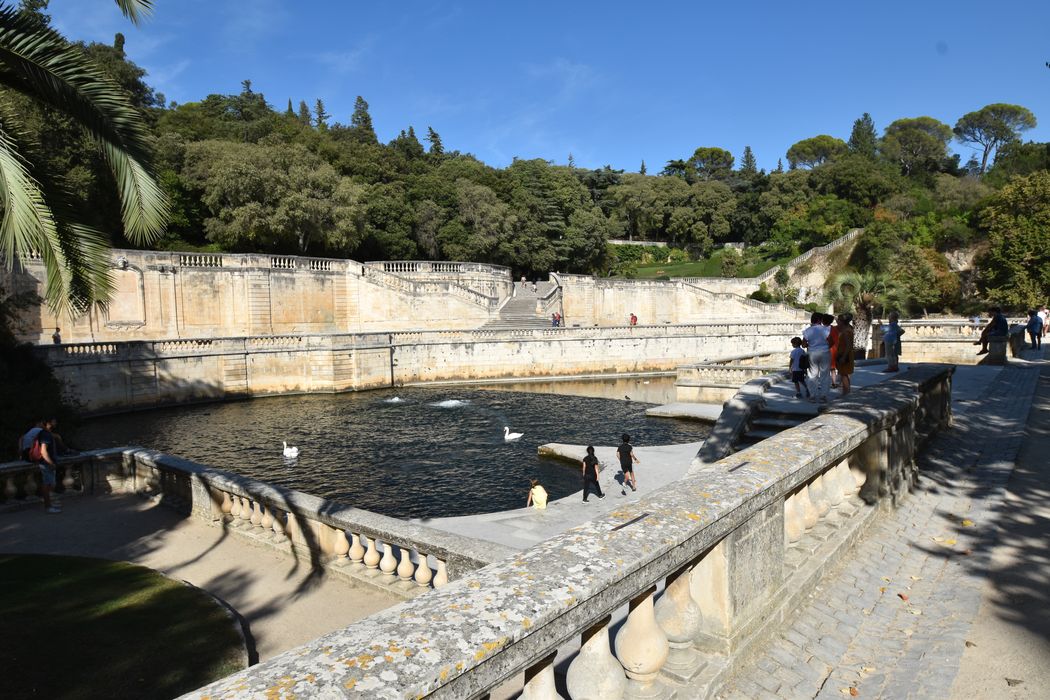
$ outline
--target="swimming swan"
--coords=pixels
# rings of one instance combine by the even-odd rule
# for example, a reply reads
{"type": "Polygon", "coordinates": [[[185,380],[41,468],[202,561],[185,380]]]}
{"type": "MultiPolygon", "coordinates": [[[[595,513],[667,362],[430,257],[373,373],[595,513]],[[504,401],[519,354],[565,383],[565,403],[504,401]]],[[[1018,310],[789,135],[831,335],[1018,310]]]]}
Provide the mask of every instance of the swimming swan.
{"type": "Polygon", "coordinates": [[[504,438],[507,442],[517,440],[523,437],[523,433],[512,433],[509,431],[509,427],[505,426],[504,429],[504,438]]]}
{"type": "Polygon", "coordinates": [[[287,458],[293,458],[298,457],[299,453],[299,448],[296,446],[288,446],[287,442],[283,440],[283,456],[287,458]]]}

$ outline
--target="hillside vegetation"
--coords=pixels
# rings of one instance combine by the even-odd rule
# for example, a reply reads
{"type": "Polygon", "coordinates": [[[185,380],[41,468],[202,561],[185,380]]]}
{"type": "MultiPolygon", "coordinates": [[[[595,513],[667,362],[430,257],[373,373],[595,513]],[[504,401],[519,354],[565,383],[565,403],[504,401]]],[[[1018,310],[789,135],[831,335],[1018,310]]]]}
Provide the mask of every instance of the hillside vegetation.
{"type": "MultiPolygon", "coordinates": [[[[118,84],[149,120],[157,178],[172,204],[170,224],[156,247],[378,259],[455,259],[502,264],[530,277],[556,271],[650,277],[754,274],[859,226],[867,231],[846,266],[898,280],[901,303],[913,311],[959,309],[985,298],[1020,307],[1042,302],[1050,291],[1050,144],[1021,142],[1022,133],[1035,125],[1035,115],[1020,105],[975,106],[952,126],[927,116],[903,116],[879,130],[867,113],[842,128],[842,136],[802,134],[773,172],[760,171],[749,147],[738,157],[717,146],[701,146],[651,173],[643,161],[637,171],[578,168],[569,154],[564,164],[520,157],[504,169],[491,167],[443,142],[435,125],[409,125],[388,142],[380,141],[363,96],[345,121],[328,113],[322,100],[306,95],[264,96],[246,79],[238,93],[202,95],[198,102],[169,103],[148,85],[143,71],[126,55],[120,34],[113,45],[77,45],[118,84]],[[608,246],[609,238],[667,241],[673,257],[645,266],[623,247],[608,246]],[[960,250],[979,253],[971,270],[950,265],[960,250]],[[743,257],[715,251],[727,240],[750,245],[743,257]],[[976,149],[966,163],[948,149],[952,139],[976,149]]],[[[25,121],[48,166],[89,223],[111,233],[114,246],[130,246],[109,171],[93,146],[70,121],[36,104],[26,104],[25,121]]]]}

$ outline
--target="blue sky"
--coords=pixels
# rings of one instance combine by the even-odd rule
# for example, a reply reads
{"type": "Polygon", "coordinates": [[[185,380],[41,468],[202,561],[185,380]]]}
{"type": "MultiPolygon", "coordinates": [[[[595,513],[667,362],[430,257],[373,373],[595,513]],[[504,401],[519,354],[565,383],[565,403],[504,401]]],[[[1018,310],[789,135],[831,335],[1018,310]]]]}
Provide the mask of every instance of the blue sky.
{"type": "MultiPolygon", "coordinates": [[[[738,157],[750,144],[761,166],[770,170],[793,142],[824,132],[846,139],[854,120],[867,110],[880,130],[896,118],[929,115],[953,125],[960,116],[995,101],[1029,107],[1041,122],[1025,138],[1050,142],[1050,41],[1050,3],[946,1],[820,2],[570,2],[352,2],[348,0],[158,0],[155,14],[139,29],[124,20],[112,0],[50,0],[53,24],[70,39],[111,42],[116,31],[125,33],[128,57],[149,71],[147,81],[170,100],[188,103],[212,93],[237,93],[244,78],[275,107],[321,98],[336,121],[348,122],[356,95],[366,97],[379,138],[386,142],[411,123],[421,135],[432,125],[449,148],[471,153],[493,166],[505,166],[513,157],[549,159],[563,164],[571,152],[578,166],[637,169],[643,158],[652,173],[670,159],[688,157],[697,146],[722,146],[738,157]]],[[[965,161],[970,149],[955,145],[965,161]]]]}

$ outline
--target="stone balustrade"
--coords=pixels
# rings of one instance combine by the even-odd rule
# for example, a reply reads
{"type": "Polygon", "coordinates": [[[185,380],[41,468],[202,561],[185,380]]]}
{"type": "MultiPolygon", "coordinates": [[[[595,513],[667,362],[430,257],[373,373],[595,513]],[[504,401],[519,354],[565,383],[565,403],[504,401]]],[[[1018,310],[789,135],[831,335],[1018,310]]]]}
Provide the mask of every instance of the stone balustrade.
{"type": "Polygon", "coordinates": [[[786,369],[788,362],[789,354],[785,352],[766,352],[715,359],[676,368],[676,400],[681,402],[722,403],[732,398],[743,386],[749,382],[786,369]]]}
{"type": "Polygon", "coordinates": [[[403,604],[323,636],[302,647],[193,692],[186,698],[260,698],[276,692],[305,697],[434,698],[480,697],[524,671],[523,698],[555,698],[555,671],[564,671],[569,698],[711,697],[734,667],[802,603],[826,569],[848,555],[849,547],[881,512],[905,497],[915,478],[914,454],[928,437],[951,423],[951,367],[921,366],[839,402],[821,416],[731,456],[647,496],[403,604]],[[559,650],[573,657],[567,668],[554,669],[559,650]],[[626,606],[626,619],[613,636],[611,628],[626,606]]]}
{"type": "MultiPolygon", "coordinates": [[[[63,497],[81,495],[94,492],[97,479],[97,463],[103,461],[121,453],[122,449],[102,449],[61,456],[57,461],[57,482],[55,492],[63,497]]],[[[41,501],[39,496],[40,472],[38,465],[18,460],[0,464],[0,512],[39,505],[41,501]]]]}
{"type": "MultiPolygon", "coordinates": [[[[1009,353],[1017,357],[1024,345],[1024,325],[1028,319],[1010,318],[1010,335],[1002,341],[993,341],[988,355],[978,355],[975,345],[989,319],[977,319],[946,318],[942,319],[921,319],[900,321],[900,325],[904,330],[901,346],[902,353],[900,358],[902,362],[941,362],[963,365],[990,364],[1005,364],[1009,353]]],[[[875,321],[872,326],[872,344],[871,357],[885,357],[883,342],[883,322],[875,321]]]]}
{"type": "Polygon", "coordinates": [[[325,335],[266,335],[246,337],[52,345],[37,346],[36,350],[63,382],[69,399],[79,402],[88,413],[120,411],[138,407],[289,393],[324,392],[332,393],[440,381],[485,381],[516,378],[671,371],[691,359],[728,357],[746,349],[756,354],[784,347],[798,330],[796,323],[761,323],[757,322],[574,328],[541,328],[510,330],[432,331],[325,335]]]}

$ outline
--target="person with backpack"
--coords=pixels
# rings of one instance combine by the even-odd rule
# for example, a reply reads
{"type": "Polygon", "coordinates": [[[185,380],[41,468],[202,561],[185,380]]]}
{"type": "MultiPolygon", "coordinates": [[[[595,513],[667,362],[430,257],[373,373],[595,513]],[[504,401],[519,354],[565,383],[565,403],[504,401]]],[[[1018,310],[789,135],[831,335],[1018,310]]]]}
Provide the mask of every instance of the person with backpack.
{"type": "Polygon", "coordinates": [[[56,473],[56,451],[54,438],[50,430],[58,423],[53,419],[47,419],[40,430],[36,432],[28,452],[27,461],[38,464],[41,474],[41,494],[46,512],[50,514],[60,513],[61,509],[57,503],[53,503],[51,494],[57,482],[56,473]]]}
{"type": "Polygon", "coordinates": [[[795,387],[795,398],[798,399],[802,398],[801,389],[805,389],[807,399],[811,397],[806,380],[806,375],[810,365],[808,356],[806,352],[802,347],[802,338],[796,336],[791,339],[791,344],[793,348],[790,355],[789,368],[791,375],[791,379],[795,387]]]}
{"type": "Polygon", "coordinates": [[[29,454],[38,433],[43,429],[45,421],[42,417],[33,422],[33,426],[19,439],[18,452],[19,458],[26,462],[30,461],[29,454]]]}

